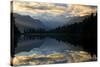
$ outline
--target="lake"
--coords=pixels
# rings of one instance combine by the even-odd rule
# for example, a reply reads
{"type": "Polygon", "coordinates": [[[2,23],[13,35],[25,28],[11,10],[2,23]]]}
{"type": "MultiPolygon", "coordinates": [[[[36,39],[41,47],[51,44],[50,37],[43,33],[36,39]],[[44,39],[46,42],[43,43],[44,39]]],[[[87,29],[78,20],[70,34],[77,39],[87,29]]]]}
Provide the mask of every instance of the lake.
{"type": "Polygon", "coordinates": [[[66,40],[70,40],[69,37],[66,36],[66,37],[63,35],[50,35],[52,36],[48,35],[50,36],[44,35],[20,35],[20,36],[16,38],[15,46],[16,44],[16,46],[14,50],[15,50],[14,54],[13,63],[15,65],[32,65],[47,64],[63,63],[68,63],[83,62],[89,61],[96,60],[96,56],[95,53],[92,57],[91,54],[91,53],[87,51],[82,47],[84,46],[82,46],[77,43],[69,43],[71,42],[66,40]]]}

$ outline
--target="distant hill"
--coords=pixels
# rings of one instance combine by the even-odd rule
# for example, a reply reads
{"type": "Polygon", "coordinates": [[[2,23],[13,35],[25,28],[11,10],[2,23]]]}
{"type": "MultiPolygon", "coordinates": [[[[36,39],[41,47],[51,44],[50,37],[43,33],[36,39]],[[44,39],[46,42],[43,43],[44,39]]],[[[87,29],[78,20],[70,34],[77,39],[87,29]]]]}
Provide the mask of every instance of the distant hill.
{"type": "Polygon", "coordinates": [[[20,15],[16,13],[13,14],[13,15],[15,18],[15,25],[22,34],[24,31],[28,31],[30,29],[44,29],[45,27],[42,23],[42,22],[36,19],[34,19],[27,15],[23,16],[25,15],[20,15]]]}

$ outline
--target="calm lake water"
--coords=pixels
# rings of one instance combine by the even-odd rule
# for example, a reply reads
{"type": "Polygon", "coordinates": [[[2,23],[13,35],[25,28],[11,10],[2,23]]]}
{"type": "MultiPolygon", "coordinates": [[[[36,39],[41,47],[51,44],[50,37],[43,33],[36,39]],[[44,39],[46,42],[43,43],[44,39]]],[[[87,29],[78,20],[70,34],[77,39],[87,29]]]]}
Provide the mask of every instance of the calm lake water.
{"type": "Polygon", "coordinates": [[[73,44],[69,42],[66,40],[61,40],[62,37],[63,39],[64,37],[65,36],[60,36],[61,38],[59,38],[61,39],[53,37],[45,36],[28,36],[22,35],[15,40],[17,40],[16,42],[15,55],[14,53],[15,57],[13,59],[13,64],[16,65],[33,65],[46,64],[50,64],[63,63],[78,62],[83,62],[93,60],[97,59],[96,58],[95,54],[94,56],[93,56],[89,55],[91,54],[84,50],[85,49],[81,46],[78,45],[80,44],[73,44]]]}

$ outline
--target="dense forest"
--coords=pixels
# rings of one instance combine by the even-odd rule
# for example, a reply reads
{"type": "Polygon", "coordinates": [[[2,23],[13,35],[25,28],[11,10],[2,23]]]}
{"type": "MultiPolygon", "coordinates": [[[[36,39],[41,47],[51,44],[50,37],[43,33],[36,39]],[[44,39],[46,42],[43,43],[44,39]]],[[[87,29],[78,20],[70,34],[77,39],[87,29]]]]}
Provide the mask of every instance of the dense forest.
{"type": "MultiPolygon", "coordinates": [[[[73,34],[71,35],[76,34],[80,34],[78,35],[83,34],[87,34],[92,33],[90,34],[95,34],[97,25],[97,13],[95,16],[92,14],[90,15],[85,19],[81,22],[77,22],[79,23],[75,22],[74,24],[67,25],[66,23],[64,26],[56,28],[56,29],[49,30],[47,31],[43,29],[34,29],[24,30],[24,33],[61,33],[70,34],[68,35],[73,34]]],[[[19,33],[16,27],[14,28],[16,28],[15,32],[18,33],[19,33]]]]}
{"type": "Polygon", "coordinates": [[[92,14],[89,16],[87,16],[89,17],[83,20],[83,21],[79,23],[75,23],[68,26],[69,25],[66,25],[62,27],[57,28],[54,30],[49,31],[55,33],[55,32],[58,33],[63,33],[67,35],[63,37],[62,40],[66,40],[73,44],[79,44],[83,46],[87,51],[92,52],[97,54],[97,12],[94,16],[94,14],[92,14]]]}

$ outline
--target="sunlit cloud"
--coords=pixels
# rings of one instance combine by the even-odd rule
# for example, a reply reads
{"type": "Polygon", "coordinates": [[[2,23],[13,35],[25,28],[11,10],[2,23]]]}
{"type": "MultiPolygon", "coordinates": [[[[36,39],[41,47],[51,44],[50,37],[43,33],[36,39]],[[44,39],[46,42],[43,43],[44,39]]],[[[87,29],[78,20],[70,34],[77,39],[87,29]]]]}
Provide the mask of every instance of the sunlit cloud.
{"type": "Polygon", "coordinates": [[[88,15],[92,13],[94,13],[98,10],[95,9],[97,8],[95,7],[92,8],[91,6],[87,5],[77,5],[79,4],[73,5],[66,5],[62,6],[64,5],[60,6],[61,5],[53,3],[39,2],[35,2],[21,1],[14,1],[13,4],[13,11],[16,12],[26,12],[34,14],[43,13],[51,13],[55,15],[60,15],[65,13],[66,12],[73,15],[74,16],[83,16],[88,15]]]}
{"type": "Polygon", "coordinates": [[[92,7],[88,5],[83,5],[75,4],[77,5],[73,4],[75,5],[70,5],[69,8],[68,6],[66,10],[67,12],[76,16],[83,16],[88,15],[92,13],[96,13],[97,10],[96,7],[92,7]]]}
{"type": "Polygon", "coordinates": [[[33,2],[24,2],[14,1],[13,4],[13,11],[16,12],[29,12],[33,14],[44,13],[48,13],[59,14],[64,12],[65,11],[65,7],[61,6],[60,8],[60,6],[56,6],[56,5],[52,3],[53,4],[49,3],[45,3],[33,2]]]}

